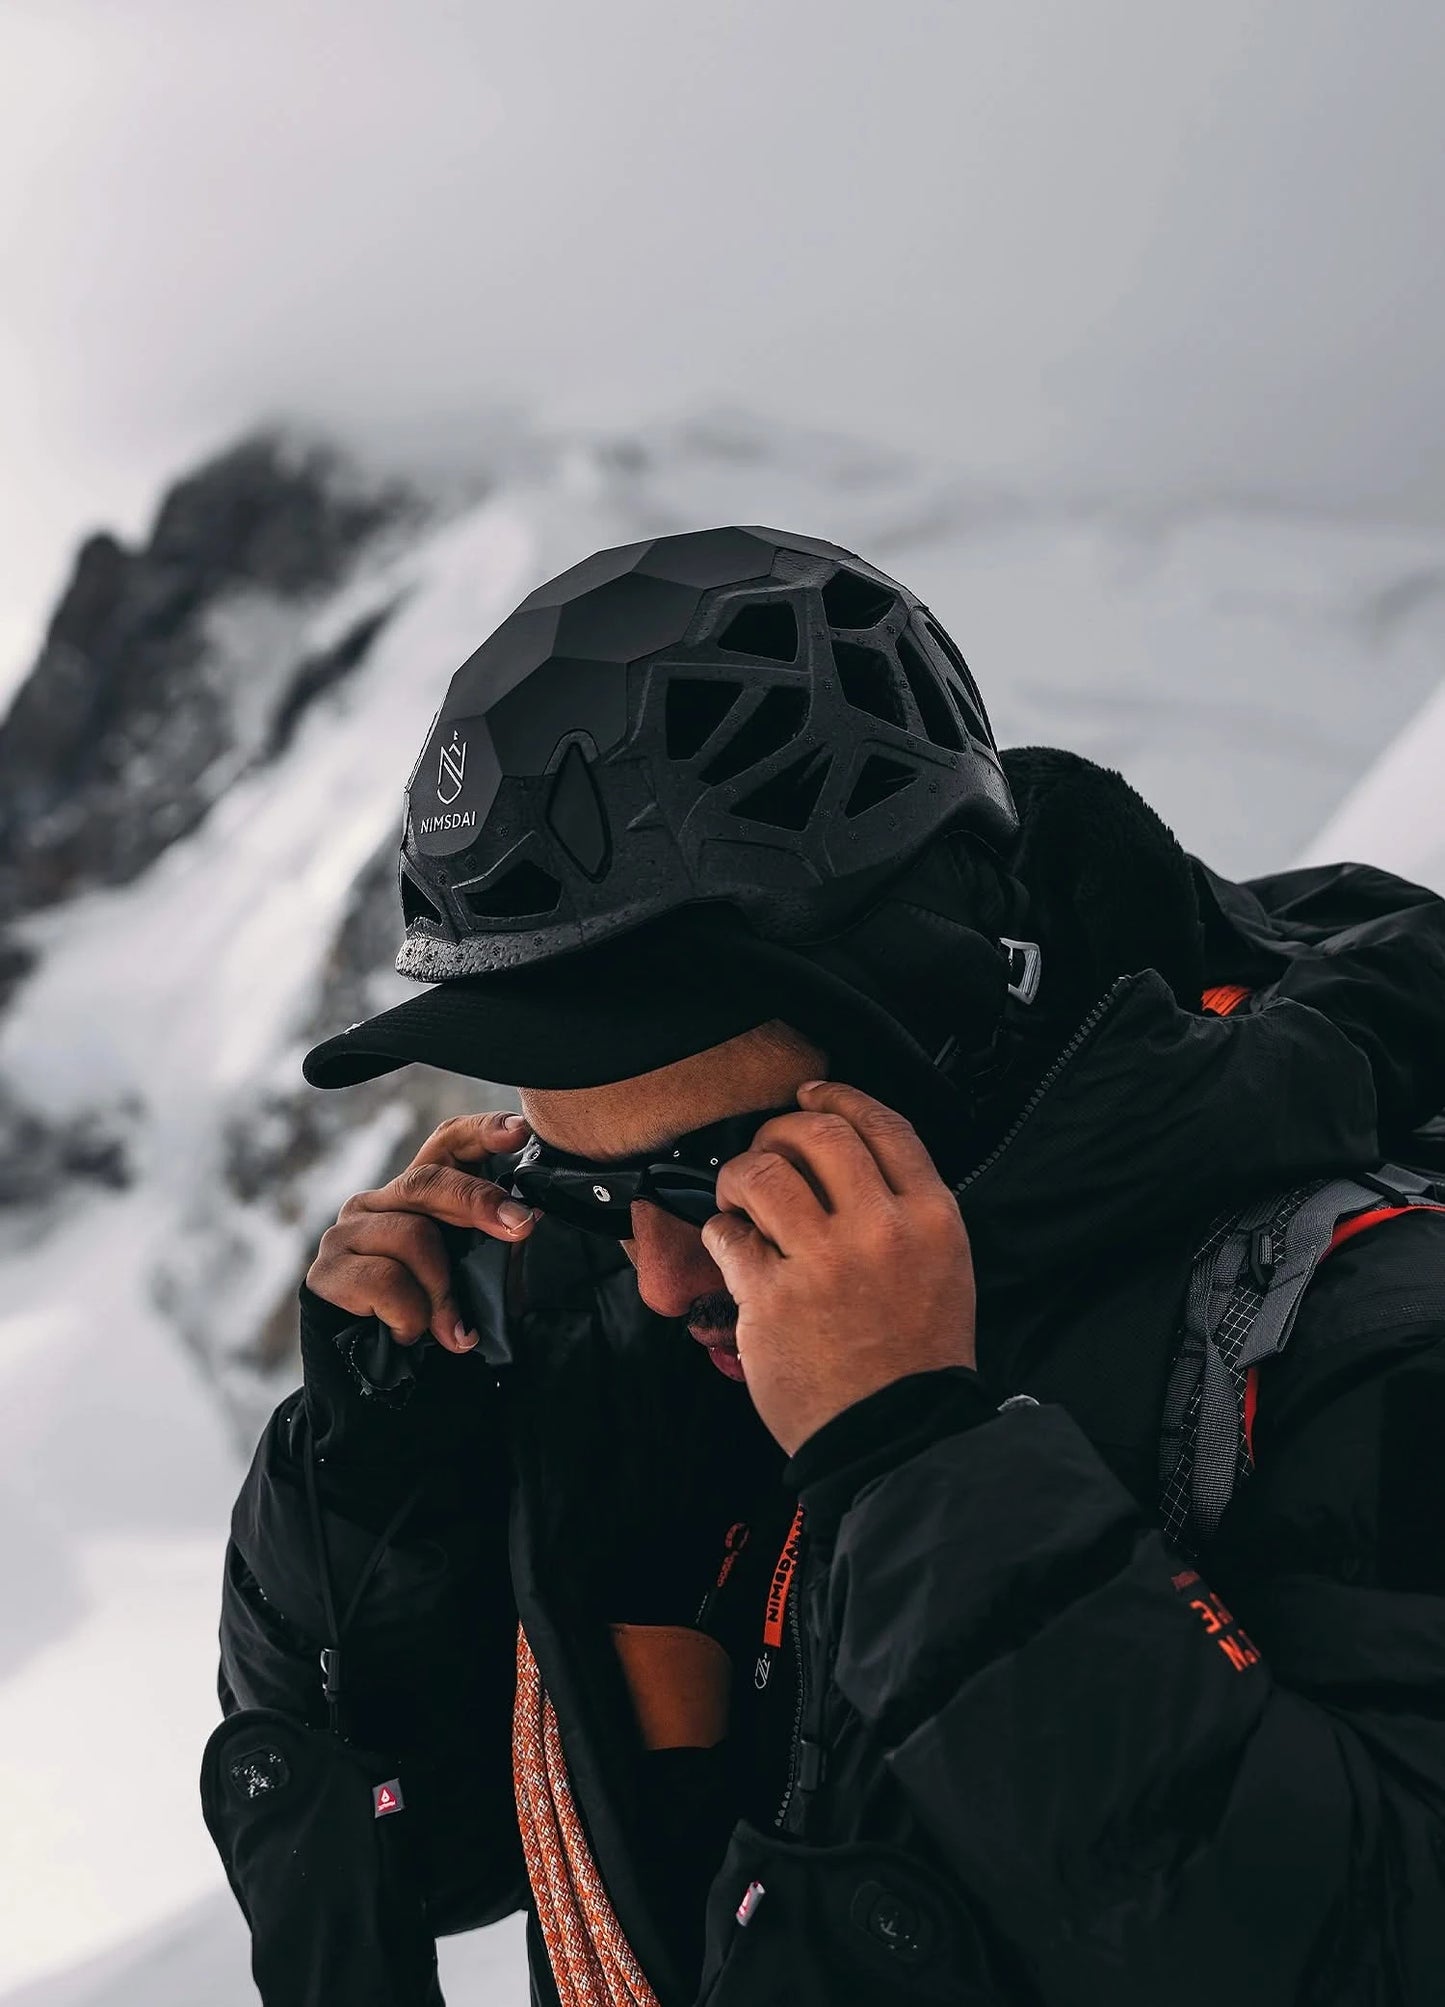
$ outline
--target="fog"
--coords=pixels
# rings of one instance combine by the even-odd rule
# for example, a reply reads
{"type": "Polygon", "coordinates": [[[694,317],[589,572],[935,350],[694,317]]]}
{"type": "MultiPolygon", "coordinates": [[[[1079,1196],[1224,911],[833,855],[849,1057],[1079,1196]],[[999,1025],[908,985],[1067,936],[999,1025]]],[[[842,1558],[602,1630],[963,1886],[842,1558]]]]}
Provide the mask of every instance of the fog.
{"type": "Polygon", "coordinates": [[[1332,512],[1410,516],[1445,514],[1445,298],[1438,243],[1445,124],[1438,115],[1445,19],[1423,0],[1219,0],[1207,9],[1173,0],[903,0],[885,9],[818,0],[739,0],[713,10],[654,0],[536,0],[510,7],[439,0],[254,0],[244,9],[173,0],[10,0],[0,15],[0,691],[30,650],[79,530],[100,520],[138,531],[161,476],[262,411],[306,412],[375,443],[476,452],[490,413],[512,406],[599,428],[718,403],[892,441],[1026,488],[1173,502],[1241,493],[1332,512]]]}

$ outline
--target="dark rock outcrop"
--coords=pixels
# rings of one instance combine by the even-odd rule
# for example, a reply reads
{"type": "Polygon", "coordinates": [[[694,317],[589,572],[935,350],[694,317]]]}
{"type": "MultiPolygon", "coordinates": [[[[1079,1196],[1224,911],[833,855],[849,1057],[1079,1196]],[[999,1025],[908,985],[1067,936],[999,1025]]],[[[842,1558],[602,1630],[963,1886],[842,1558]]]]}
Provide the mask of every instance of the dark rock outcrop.
{"type": "MultiPolygon", "coordinates": [[[[400,484],[366,484],[329,449],[266,434],[244,441],[175,485],[165,497],[145,548],[129,550],[107,533],[87,539],[38,659],[0,727],[0,923],[89,887],[130,882],[171,842],[194,828],[237,767],[237,715],[245,695],[208,663],[207,619],[226,599],[250,592],[300,602],[335,586],[364,544],[419,506],[400,484]]],[[[362,658],[381,621],[373,618],[369,630],[351,636],[309,673],[327,687],[362,658]]],[[[304,662],[290,679],[285,713],[264,728],[273,743],[289,734],[310,693],[304,662]]]]}
{"type": "Polygon", "coordinates": [[[305,658],[295,669],[274,711],[264,751],[267,759],[277,758],[287,749],[303,716],[315,702],[342,681],[365,659],[373,644],[399,607],[399,599],[361,617],[330,647],[305,658]]]}
{"type": "Polygon", "coordinates": [[[41,1118],[0,1079],[0,1211],[43,1203],[68,1180],[77,1179],[113,1190],[122,1189],[132,1181],[128,1136],[142,1115],[135,1103],[113,1105],[60,1124],[41,1118]]]}

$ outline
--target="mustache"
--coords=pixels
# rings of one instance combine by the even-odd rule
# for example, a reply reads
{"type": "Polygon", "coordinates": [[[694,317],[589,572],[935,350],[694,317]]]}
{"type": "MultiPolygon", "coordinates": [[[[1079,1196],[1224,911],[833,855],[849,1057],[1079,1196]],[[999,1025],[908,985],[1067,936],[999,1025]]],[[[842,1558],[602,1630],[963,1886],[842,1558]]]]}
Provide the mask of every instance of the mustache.
{"type": "Polygon", "coordinates": [[[690,1308],[685,1321],[690,1329],[696,1331],[715,1331],[723,1335],[730,1335],[735,1326],[737,1317],[737,1305],[727,1291],[710,1292],[696,1299],[690,1308]]]}

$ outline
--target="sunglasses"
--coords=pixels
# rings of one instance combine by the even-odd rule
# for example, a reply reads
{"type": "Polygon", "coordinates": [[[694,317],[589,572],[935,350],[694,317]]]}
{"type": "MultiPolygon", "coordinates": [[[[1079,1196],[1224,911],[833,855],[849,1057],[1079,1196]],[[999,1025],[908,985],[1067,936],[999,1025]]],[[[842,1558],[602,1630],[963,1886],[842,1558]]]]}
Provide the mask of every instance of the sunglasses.
{"type": "Polygon", "coordinates": [[[571,1155],[534,1138],[525,1149],[513,1173],[512,1193],[529,1205],[580,1230],[616,1239],[632,1238],[632,1205],[642,1199],[693,1225],[700,1226],[717,1213],[716,1184],[722,1165],[748,1148],[759,1129],[774,1116],[796,1111],[791,1105],[730,1117],[630,1157],[599,1163],[571,1155]]]}

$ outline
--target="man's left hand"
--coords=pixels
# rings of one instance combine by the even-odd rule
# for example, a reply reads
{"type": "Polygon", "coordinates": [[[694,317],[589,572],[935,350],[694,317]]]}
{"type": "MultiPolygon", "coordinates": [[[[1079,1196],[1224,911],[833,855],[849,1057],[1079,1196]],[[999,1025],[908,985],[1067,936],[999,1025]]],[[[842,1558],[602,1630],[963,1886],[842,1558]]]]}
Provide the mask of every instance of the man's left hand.
{"type": "Polygon", "coordinates": [[[749,1150],[724,1165],[716,1187],[720,1212],[703,1227],[703,1241],[738,1306],[737,1347],[752,1401],[772,1435],[789,1455],[841,1410],[906,1374],[975,1362],[975,1287],[968,1237],[956,1202],[908,1120],[859,1090],[836,1082],[811,1082],[798,1090],[800,1111],[773,1118],[758,1131],[749,1150]]]}

